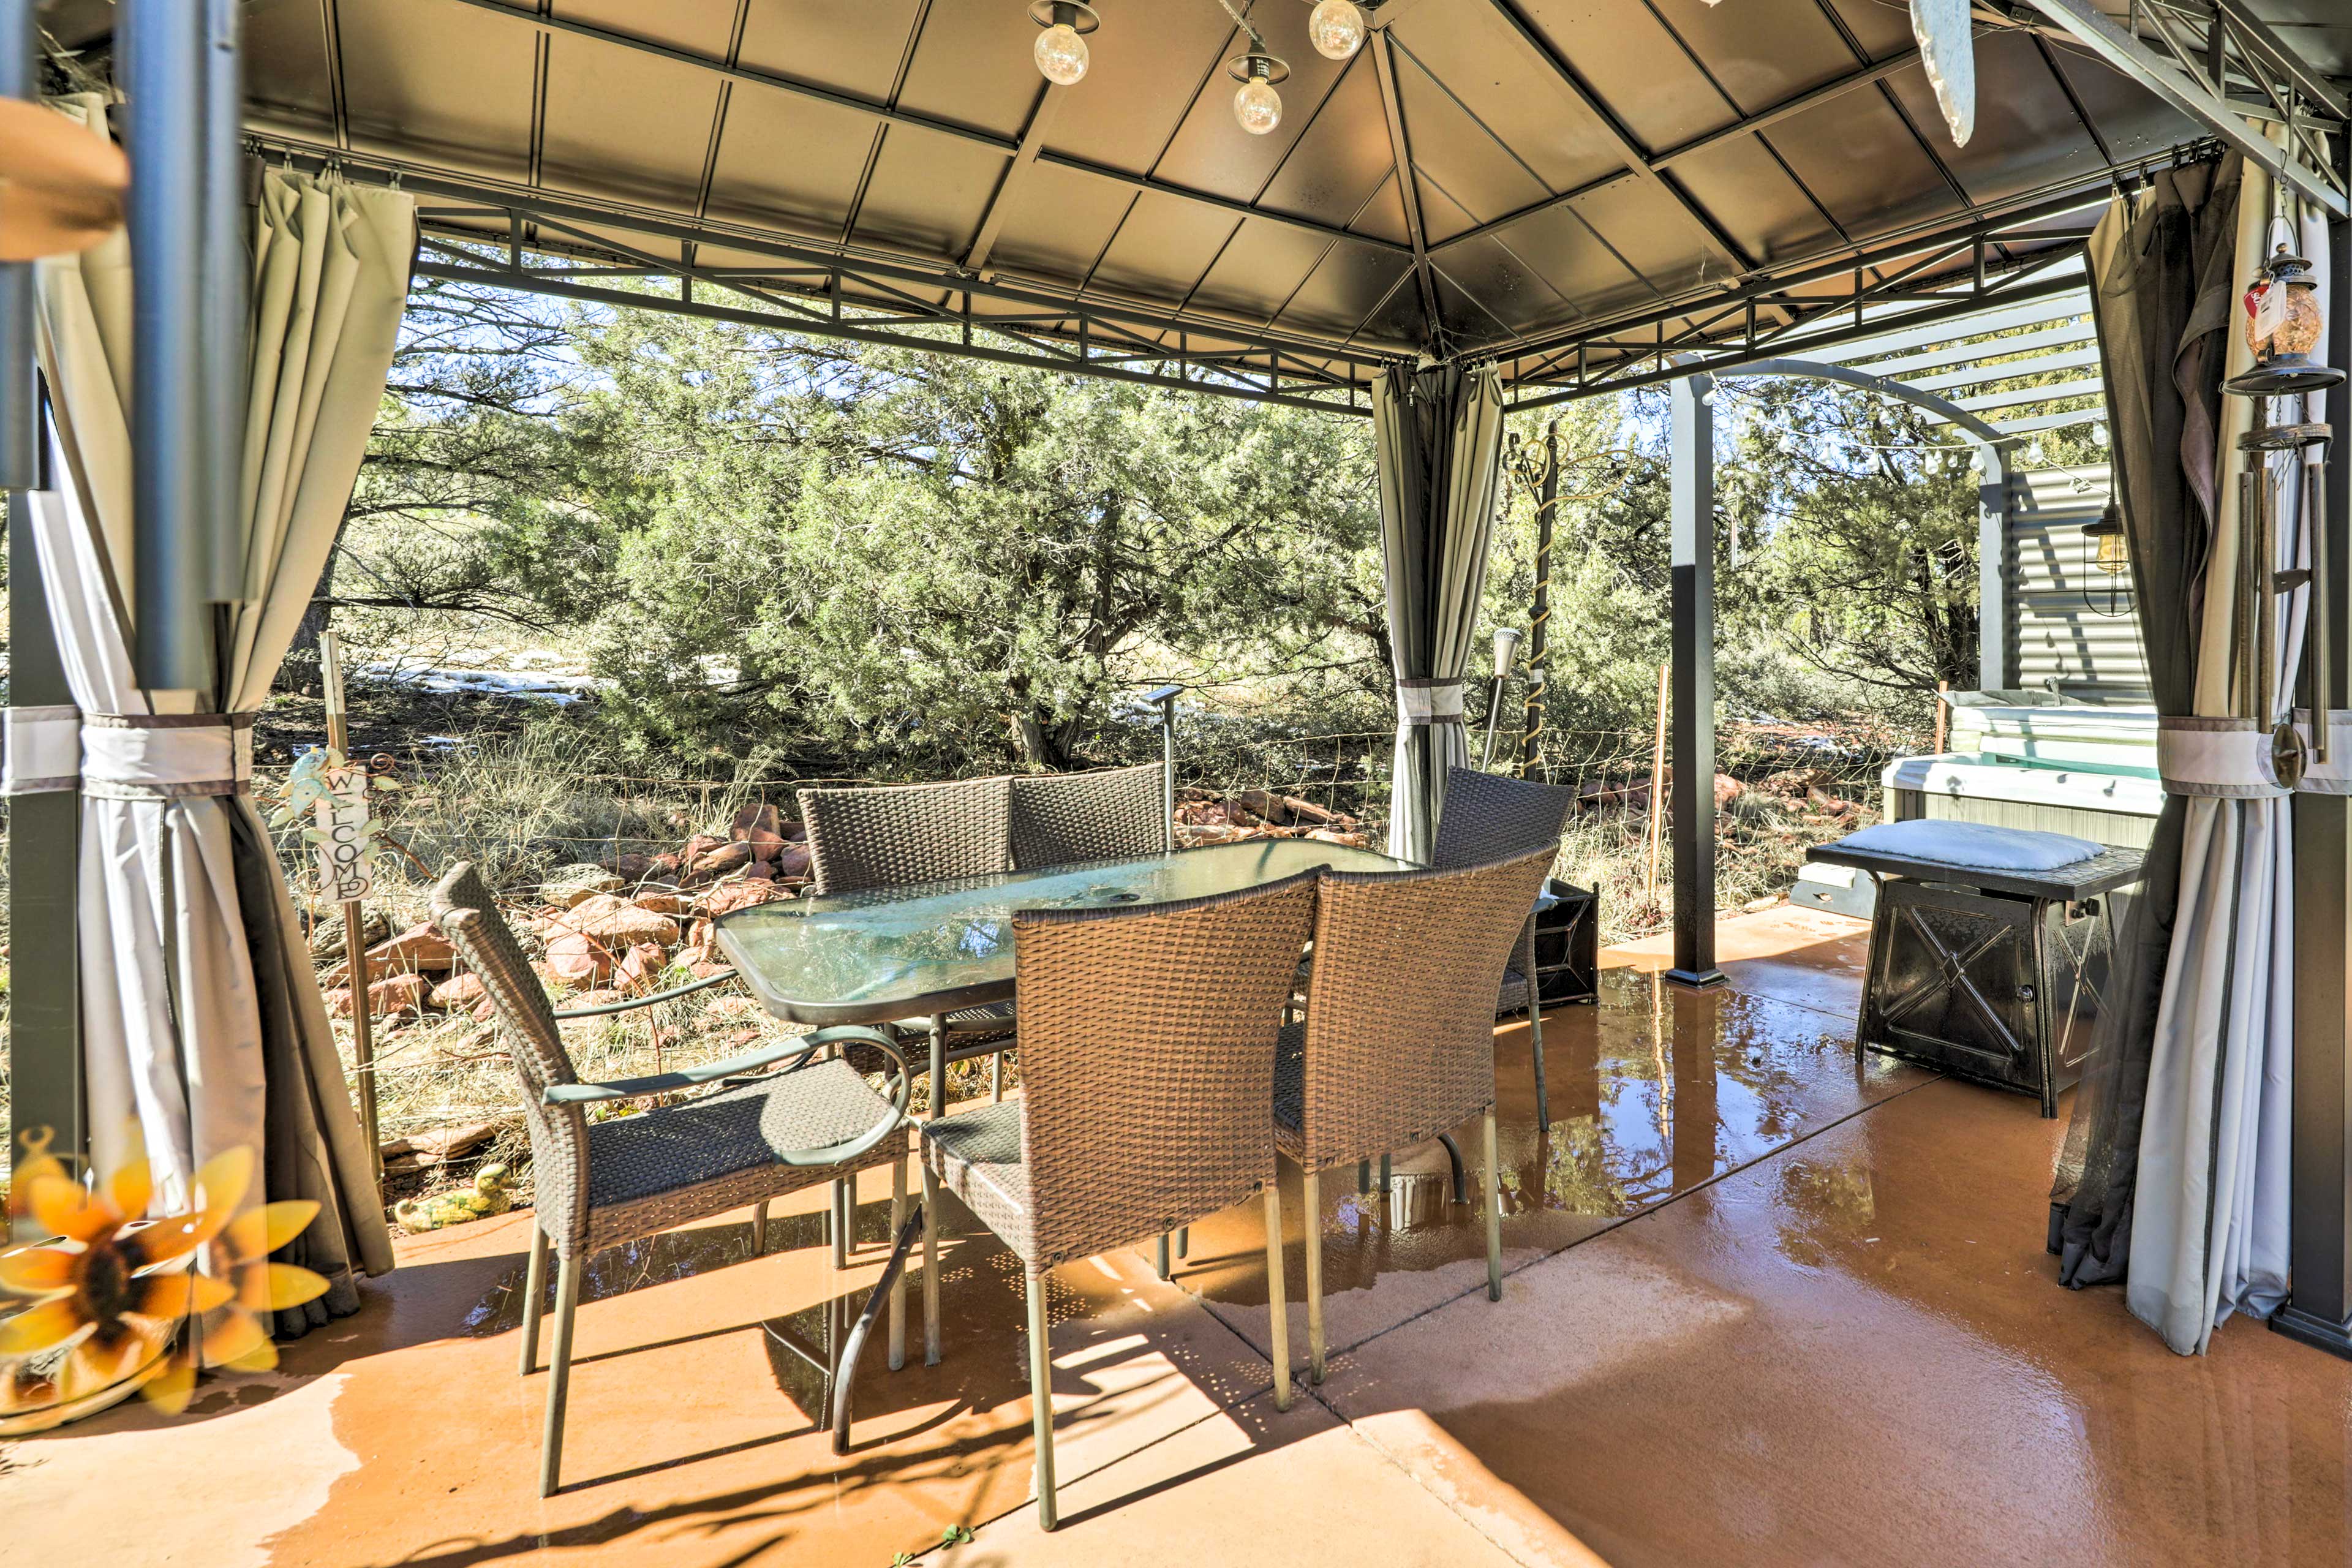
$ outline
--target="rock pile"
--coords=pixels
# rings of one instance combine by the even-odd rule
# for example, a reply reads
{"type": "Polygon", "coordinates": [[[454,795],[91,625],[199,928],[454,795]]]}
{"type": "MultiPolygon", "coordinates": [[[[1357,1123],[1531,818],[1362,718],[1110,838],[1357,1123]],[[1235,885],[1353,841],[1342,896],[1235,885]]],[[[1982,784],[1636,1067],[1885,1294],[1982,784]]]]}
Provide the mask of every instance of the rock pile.
{"type": "Polygon", "coordinates": [[[1373,847],[1357,817],[1294,797],[1261,790],[1247,790],[1227,795],[1189,786],[1180,791],[1175,814],[1179,843],[1185,847],[1271,837],[1301,837],[1360,847],[1373,847]]]}

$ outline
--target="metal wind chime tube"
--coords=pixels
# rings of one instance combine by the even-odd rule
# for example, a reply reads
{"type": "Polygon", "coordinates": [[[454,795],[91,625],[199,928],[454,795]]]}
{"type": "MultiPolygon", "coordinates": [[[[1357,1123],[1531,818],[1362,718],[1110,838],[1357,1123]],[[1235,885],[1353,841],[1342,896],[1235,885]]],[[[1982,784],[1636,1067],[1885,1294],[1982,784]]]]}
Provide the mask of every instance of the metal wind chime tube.
{"type": "Polygon", "coordinates": [[[1545,462],[1537,505],[1538,538],[1527,658],[1527,683],[1524,702],[1525,721],[1518,773],[1526,777],[1538,762],[1548,693],[1548,631],[1552,552],[1559,490],[1558,421],[1548,423],[1545,438],[1545,462]]]}

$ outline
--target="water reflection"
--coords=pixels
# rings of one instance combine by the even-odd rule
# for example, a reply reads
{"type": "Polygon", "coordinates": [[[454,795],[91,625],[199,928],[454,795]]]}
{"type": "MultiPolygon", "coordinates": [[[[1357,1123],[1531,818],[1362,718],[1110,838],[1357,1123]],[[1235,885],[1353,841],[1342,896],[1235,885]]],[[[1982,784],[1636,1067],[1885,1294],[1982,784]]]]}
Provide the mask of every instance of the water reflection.
{"type": "Polygon", "coordinates": [[[1538,1206],[1593,1217],[1621,1217],[1792,1142],[1811,1121],[1853,1108],[1857,1095],[1897,1069],[1881,1059],[1854,1064],[1849,1031],[1811,1009],[1723,990],[1696,993],[1671,985],[1661,975],[1620,969],[1604,972],[1593,1013],[1556,1015],[1546,1033],[1554,1117],[1548,1135],[1538,1133],[1530,1118],[1506,1121],[1506,1211],[1520,1213],[1538,1206]]]}

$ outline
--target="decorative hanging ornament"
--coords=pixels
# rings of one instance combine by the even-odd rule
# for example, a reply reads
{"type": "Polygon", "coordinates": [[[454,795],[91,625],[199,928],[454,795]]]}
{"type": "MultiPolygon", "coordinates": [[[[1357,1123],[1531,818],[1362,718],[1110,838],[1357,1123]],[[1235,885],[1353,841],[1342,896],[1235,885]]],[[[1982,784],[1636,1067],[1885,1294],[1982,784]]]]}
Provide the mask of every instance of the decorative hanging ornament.
{"type": "Polygon", "coordinates": [[[1976,97],[1976,79],[1970,16],[1971,0],[1909,0],[1913,31],[1921,52],[1923,67],[1956,145],[1965,146],[1973,133],[1976,97]]]}
{"type": "Polygon", "coordinates": [[[1363,44],[1367,31],[1365,16],[1354,0],[1315,0],[1308,22],[1308,37],[1318,53],[1336,61],[1349,58],[1363,44]]]}
{"type": "Polygon", "coordinates": [[[2225,383],[2225,390],[2238,395],[2270,396],[2318,391],[2339,384],[2347,377],[2344,369],[2314,363],[2309,353],[2323,340],[2325,325],[2308,258],[2291,254],[2282,242],[2241,299],[2245,314],[2245,340],[2255,359],[2254,369],[2225,383]]]}
{"type": "Polygon", "coordinates": [[[1084,78],[1090,63],[1090,52],[1083,36],[1099,28],[1100,19],[1091,5],[1081,0],[1033,0],[1028,12],[1043,30],[1034,45],[1033,57],[1045,78],[1059,86],[1072,86],[1084,78]]]}
{"type": "Polygon", "coordinates": [[[1235,118],[1244,130],[1254,136],[1272,133],[1280,122],[1282,109],[1281,98],[1274,84],[1286,79],[1290,68],[1277,57],[1254,51],[1228,61],[1227,71],[1242,83],[1234,99],[1235,118]]]}

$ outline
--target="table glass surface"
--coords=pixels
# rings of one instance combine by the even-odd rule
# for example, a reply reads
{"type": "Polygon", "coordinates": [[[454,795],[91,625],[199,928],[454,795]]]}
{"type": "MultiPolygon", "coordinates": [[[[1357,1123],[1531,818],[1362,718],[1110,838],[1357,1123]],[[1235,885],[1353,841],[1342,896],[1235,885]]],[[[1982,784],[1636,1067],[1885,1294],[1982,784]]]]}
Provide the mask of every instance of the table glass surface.
{"type": "Polygon", "coordinates": [[[914,1016],[891,1007],[920,998],[982,991],[1011,995],[1013,977],[1013,912],[1023,909],[1115,907],[1189,900],[1263,885],[1318,867],[1352,871],[1401,869],[1405,864],[1372,851],[1319,841],[1286,838],[1247,841],[1157,857],[1018,871],[953,881],[768,902],[728,914],[716,922],[721,946],[769,1006],[810,1022],[847,1021],[850,1014],[887,1019],[914,1016]]]}

